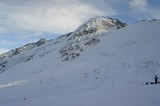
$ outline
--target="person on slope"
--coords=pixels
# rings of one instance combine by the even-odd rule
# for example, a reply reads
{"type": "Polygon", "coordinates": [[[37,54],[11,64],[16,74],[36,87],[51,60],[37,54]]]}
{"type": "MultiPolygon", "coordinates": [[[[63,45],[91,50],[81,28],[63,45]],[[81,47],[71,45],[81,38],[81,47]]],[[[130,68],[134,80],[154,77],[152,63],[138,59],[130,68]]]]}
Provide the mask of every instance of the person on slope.
{"type": "Polygon", "coordinates": [[[158,77],[156,74],[154,78],[155,80],[155,84],[159,83],[158,82],[159,77],[158,77]]]}

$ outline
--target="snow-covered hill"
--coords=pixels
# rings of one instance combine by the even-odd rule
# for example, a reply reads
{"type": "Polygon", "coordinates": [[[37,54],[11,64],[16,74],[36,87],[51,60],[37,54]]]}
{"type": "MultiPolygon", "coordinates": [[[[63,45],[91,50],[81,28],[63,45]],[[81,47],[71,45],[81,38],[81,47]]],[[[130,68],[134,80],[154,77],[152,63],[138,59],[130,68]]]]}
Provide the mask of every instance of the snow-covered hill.
{"type": "Polygon", "coordinates": [[[32,59],[34,55],[35,55],[38,53],[43,52],[44,48],[48,50],[48,46],[53,45],[51,46],[57,47],[57,45],[54,45],[57,43],[61,45],[61,50],[56,50],[59,51],[61,54],[63,58],[63,61],[73,59],[81,54],[79,53],[85,50],[83,49],[86,49],[87,45],[91,45],[99,42],[100,41],[98,37],[100,35],[99,32],[102,31],[108,31],[122,28],[123,27],[127,26],[127,24],[123,23],[116,19],[101,17],[96,17],[89,20],[83,24],[73,32],[69,33],[65,35],[61,36],[55,40],[51,40],[47,41],[44,39],[43,38],[38,41],[35,43],[30,43],[23,46],[10,51],[1,55],[0,56],[0,71],[1,73],[7,69],[8,69],[20,63],[28,61],[32,59]],[[25,52],[32,52],[30,53],[29,54],[25,52]]]}
{"type": "Polygon", "coordinates": [[[91,19],[82,25],[73,32],[63,35],[56,39],[47,41],[43,39],[35,43],[28,44],[24,46],[8,52],[0,56],[0,106],[73,106],[130,106],[159,106],[160,104],[159,97],[160,99],[160,85],[145,85],[145,83],[154,81],[154,75],[160,76],[160,34],[160,20],[144,21],[128,26],[118,20],[102,17],[97,17],[91,19]]]}

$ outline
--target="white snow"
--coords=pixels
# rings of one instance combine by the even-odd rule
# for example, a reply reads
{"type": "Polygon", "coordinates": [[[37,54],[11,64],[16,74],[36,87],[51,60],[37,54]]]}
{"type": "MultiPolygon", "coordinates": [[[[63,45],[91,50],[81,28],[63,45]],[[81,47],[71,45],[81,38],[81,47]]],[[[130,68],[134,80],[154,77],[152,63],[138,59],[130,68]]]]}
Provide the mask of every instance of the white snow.
{"type": "Polygon", "coordinates": [[[154,85],[145,85],[146,82],[154,82],[154,74],[160,76],[160,30],[160,20],[155,21],[151,21],[147,22],[145,21],[134,24],[121,29],[108,31],[102,31],[92,34],[87,35],[84,37],[80,38],[79,42],[74,42],[68,41],[66,36],[49,42],[43,45],[24,52],[16,56],[11,58],[7,58],[11,67],[10,67],[2,73],[0,73],[0,106],[160,106],[160,84],[154,85]],[[59,51],[65,48],[68,45],[81,45],[79,46],[85,50],[83,52],[75,50],[70,52],[77,52],[81,55],[71,60],[66,61],[62,61],[61,55],[59,51]],[[84,46],[84,43],[93,37],[101,41],[97,43],[89,46],[84,46]],[[32,59],[28,61],[20,61],[21,58],[27,57],[33,55],[32,59]]]}

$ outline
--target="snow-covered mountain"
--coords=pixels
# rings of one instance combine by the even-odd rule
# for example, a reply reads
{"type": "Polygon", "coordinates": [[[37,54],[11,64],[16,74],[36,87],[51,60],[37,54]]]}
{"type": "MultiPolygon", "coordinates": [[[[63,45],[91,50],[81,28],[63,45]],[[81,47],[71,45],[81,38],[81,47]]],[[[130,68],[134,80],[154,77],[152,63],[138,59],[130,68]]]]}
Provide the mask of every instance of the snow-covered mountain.
{"type": "Polygon", "coordinates": [[[62,42],[64,43],[60,51],[59,51],[62,56],[61,56],[63,59],[63,61],[73,59],[81,54],[79,53],[88,47],[87,46],[87,45],[91,45],[99,42],[100,41],[98,37],[100,31],[108,31],[121,28],[127,26],[127,24],[123,23],[116,19],[101,17],[96,17],[89,20],[83,24],[73,32],[69,33],[65,35],[61,36],[55,40],[51,40],[47,41],[44,39],[43,38],[38,41],[35,43],[30,43],[23,46],[10,51],[1,55],[0,56],[0,72],[2,72],[9,68],[13,67],[13,66],[18,64],[24,62],[31,60],[35,54],[42,52],[45,47],[43,46],[53,45],[57,43],[62,42]],[[24,52],[32,51],[32,49],[36,49],[36,51],[28,55],[28,54],[24,52]],[[38,47],[38,51],[37,49],[38,47]]]}
{"type": "Polygon", "coordinates": [[[125,23],[120,22],[118,19],[107,18],[103,17],[94,17],[96,18],[92,18],[90,19],[86,22],[77,28],[72,34],[69,38],[70,39],[76,38],[77,36],[77,38],[82,36],[86,35],[102,30],[111,31],[109,30],[119,29],[128,25],[125,23]]]}
{"type": "Polygon", "coordinates": [[[159,98],[160,86],[159,84],[155,85],[145,85],[146,82],[154,82],[154,75],[160,76],[160,47],[159,49],[160,41],[160,20],[141,21],[133,25],[128,26],[127,24],[123,23],[116,19],[101,17],[95,17],[86,22],[72,32],[61,36],[56,39],[50,40],[41,39],[35,43],[31,43],[1,55],[0,58],[0,106],[66,106],[123,106],[160,106],[159,98]]]}

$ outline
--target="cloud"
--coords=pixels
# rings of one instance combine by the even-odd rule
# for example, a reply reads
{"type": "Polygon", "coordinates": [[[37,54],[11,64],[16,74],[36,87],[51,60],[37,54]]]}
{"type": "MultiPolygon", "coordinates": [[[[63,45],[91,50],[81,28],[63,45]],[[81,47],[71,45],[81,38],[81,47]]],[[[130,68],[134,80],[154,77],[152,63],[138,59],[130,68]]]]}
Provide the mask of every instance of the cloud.
{"type": "Polygon", "coordinates": [[[18,42],[13,41],[5,40],[0,40],[0,46],[9,46],[14,45],[18,42]]]}
{"type": "Polygon", "coordinates": [[[16,45],[20,42],[13,39],[1,38],[0,41],[0,49],[3,49],[3,52],[5,50],[9,50],[7,49],[11,47],[12,48],[13,48],[15,44],[16,45]]]}
{"type": "MultiPolygon", "coordinates": [[[[14,0],[14,2],[9,0],[4,1],[0,4],[4,6],[0,8],[3,13],[5,20],[3,20],[4,26],[10,28],[10,30],[23,30],[34,31],[58,33],[66,33],[72,31],[89,18],[97,16],[112,16],[116,14],[116,11],[114,10],[102,0],[102,1],[95,2],[93,4],[91,0],[87,0],[83,2],[79,0],[70,0],[69,2],[66,0],[45,0],[45,3],[44,0],[29,0],[25,1],[19,0],[14,0]],[[97,4],[97,6],[94,5],[97,4]]],[[[98,0],[93,0],[96,1],[98,0]]]]}
{"type": "Polygon", "coordinates": [[[154,2],[150,2],[147,0],[132,0],[130,1],[129,2],[129,3],[134,12],[140,13],[144,16],[142,17],[151,18],[160,18],[160,10],[156,8],[155,9],[152,3],[154,2]]]}
{"type": "Polygon", "coordinates": [[[3,27],[0,27],[0,34],[8,33],[7,29],[3,27]]]}
{"type": "Polygon", "coordinates": [[[136,8],[141,11],[144,11],[148,5],[148,4],[147,0],[132,0],[129,2],[132,7],[135,8],[136,8]]]}

